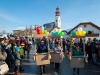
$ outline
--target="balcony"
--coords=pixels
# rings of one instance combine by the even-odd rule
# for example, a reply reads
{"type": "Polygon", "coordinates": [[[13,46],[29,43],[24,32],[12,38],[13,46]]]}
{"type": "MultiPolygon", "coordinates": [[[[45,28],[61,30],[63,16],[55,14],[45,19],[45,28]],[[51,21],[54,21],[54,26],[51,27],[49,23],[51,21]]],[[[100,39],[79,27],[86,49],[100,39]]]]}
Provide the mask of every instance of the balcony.
{"type": "Polygon", "coordinates": [[[94,33],[96,34],[86,34],[86,37],[99,37],[99,33],[94,33]]]}

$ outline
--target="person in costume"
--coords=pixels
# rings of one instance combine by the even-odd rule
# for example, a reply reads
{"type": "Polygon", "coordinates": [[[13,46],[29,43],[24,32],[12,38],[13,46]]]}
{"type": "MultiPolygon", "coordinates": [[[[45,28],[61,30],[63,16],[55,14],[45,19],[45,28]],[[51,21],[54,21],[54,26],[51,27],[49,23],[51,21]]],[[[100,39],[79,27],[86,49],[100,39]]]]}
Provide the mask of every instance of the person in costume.
{"type": "MultiPolygon", "coordinates": [[[[62,49],[59,42],[56,42],[55,45],[54,52],[57,53],[61,53],[62,51],[62,49]]],[[[55,70],[58,71],[60,66],[60,63],[55,63],[55,70]]]]}
{"type": "MultiPolygon", "coordinates": [[[[83,53],[79,47],[78,45],[77,46],[76,44],[72,50],[72,56],[79,56],[83,55],[83,53]]],[[[79,75],[79,68],[73,68],[73,72],[74,74],[77,69],[77,75],[79,75]]]]}
{"type": "Polygon", "coordinates": [[[14,55],[15,59],[15,75],[20,75],[20,59],[21,61],[20,54],[20,48],[18,44],[15,46],[15,51],[14,55]]]}
{"type": "Polygon", "coordinates": [[[20,55],[21,59],[20,63],[21,61],[20,65],[21,63],[20,67],[20,71],[24,71],[24,68],[23,70],[22,66],[24,55],[24,50],[23,46],[24,48],[24,43],[22,41],[20,48],[20,55]]]}

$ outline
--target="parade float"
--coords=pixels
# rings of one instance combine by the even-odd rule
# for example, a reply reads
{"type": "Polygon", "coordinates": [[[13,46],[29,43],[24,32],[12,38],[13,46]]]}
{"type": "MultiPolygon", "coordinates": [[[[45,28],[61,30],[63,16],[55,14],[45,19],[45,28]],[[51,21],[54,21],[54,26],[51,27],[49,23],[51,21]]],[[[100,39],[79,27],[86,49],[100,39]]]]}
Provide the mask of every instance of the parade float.
{"type": "MultiPolygon", "coordinates": [[[[63,52],[57,53],[56,54],[53,50],[49,50],[52,52],[50,52],[51,58],[50,62],[57,63],[61,63],[61,62],[64,57],[64,53],[63,52]]],[[[61,47],[62,45],[62,38],[61,38],[64,34],[61,30],[61,29],[54,28],[52,32],[51,30],[51,34],[49,35],[49,39],[60,39],[61,41],[61,47]]]]}
{"type": "Polygon", "coordinates": [[[72,43],[71,45],[70,52],[69,52],[70,66],[73,68],[84,68],[85,62],[85,61],[88,62],[87,59],[86,53],[85,50],[85,39],[86,31],[84,31],[80,26],[77,31],[72,31],[71,34],[70,39],[71,43],[74,42],[75,43],[79,43],[79,40],[80,38],[83,39],[83,51],[84,55],[80,56],[72,56],[72,43]]]}
{"type": "MultiPolygon", "coordinates": [[[[50,60],[51,58],[49,50],[47,53],[36,53],[34,54],[34,58],[32,58],[36,61],[36,65],[39,66],[40,66],[41,75],[43,75],[43,66],[40,65],[45,65],[50,64],[50,60]]],[[[36,27],[36,29],[34,31],[34,38],[36,39],[35,50],[36,52],[37,50],[37,46],[36,48],[37,43],[37,39],[43,38],[44,37],[48,39],[49,31],[48,33],[46,29],[45,31],[43,27],[38,27],[40,26],[36,27]]],[[[49,44],[49,43],[48,42],[48,44],[49,44]]]]}

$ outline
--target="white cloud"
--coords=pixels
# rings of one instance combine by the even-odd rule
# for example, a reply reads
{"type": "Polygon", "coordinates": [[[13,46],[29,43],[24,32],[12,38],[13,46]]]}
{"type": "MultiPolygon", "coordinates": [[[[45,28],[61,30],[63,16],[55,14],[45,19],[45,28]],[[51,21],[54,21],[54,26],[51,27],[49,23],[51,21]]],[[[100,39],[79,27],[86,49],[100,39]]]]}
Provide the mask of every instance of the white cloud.
{"type": "Polygon", "coordinates": [[[25,26],[23,27],[19,27],[14,30],[25,30],[26,27],[25,26]]]}
{"type": "Polygon", "coordinates": [[[0,17],[12,22],[16,22],[17,21],[15,16],[13,16],[3,13],[0,12],[0,17]]]}

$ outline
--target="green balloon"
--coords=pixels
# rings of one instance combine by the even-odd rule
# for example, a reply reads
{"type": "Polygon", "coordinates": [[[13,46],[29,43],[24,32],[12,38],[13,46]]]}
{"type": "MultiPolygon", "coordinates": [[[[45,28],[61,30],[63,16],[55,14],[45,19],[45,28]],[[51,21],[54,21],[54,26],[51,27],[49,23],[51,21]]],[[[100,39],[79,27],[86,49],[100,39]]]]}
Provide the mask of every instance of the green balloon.
{"type": "Polygon", "coordinates": [[[62,33],[60,31],[59,36],[62,36],[62,33]]]}
{"type": "Polygon", "coordinates": [[[64,34],[64,32],[62,32],[62,37],[64,34]]]}
{"type": "Polygon", "coordinates": [[[60,32],[59,35],[59,36],[63,36],[64,34],[64,32],[60,32]]]}
{"type": "Polygon", "coordinates": [[[44,34],[48,33],[47,32],[47,30],[44,30],[44,34]]]}
{"type": "Polygon", "coordinates": [[[71,33],[72,36],[75,36],[76,34],[75,30],[74,32],[73,30],[71,33]]]}

